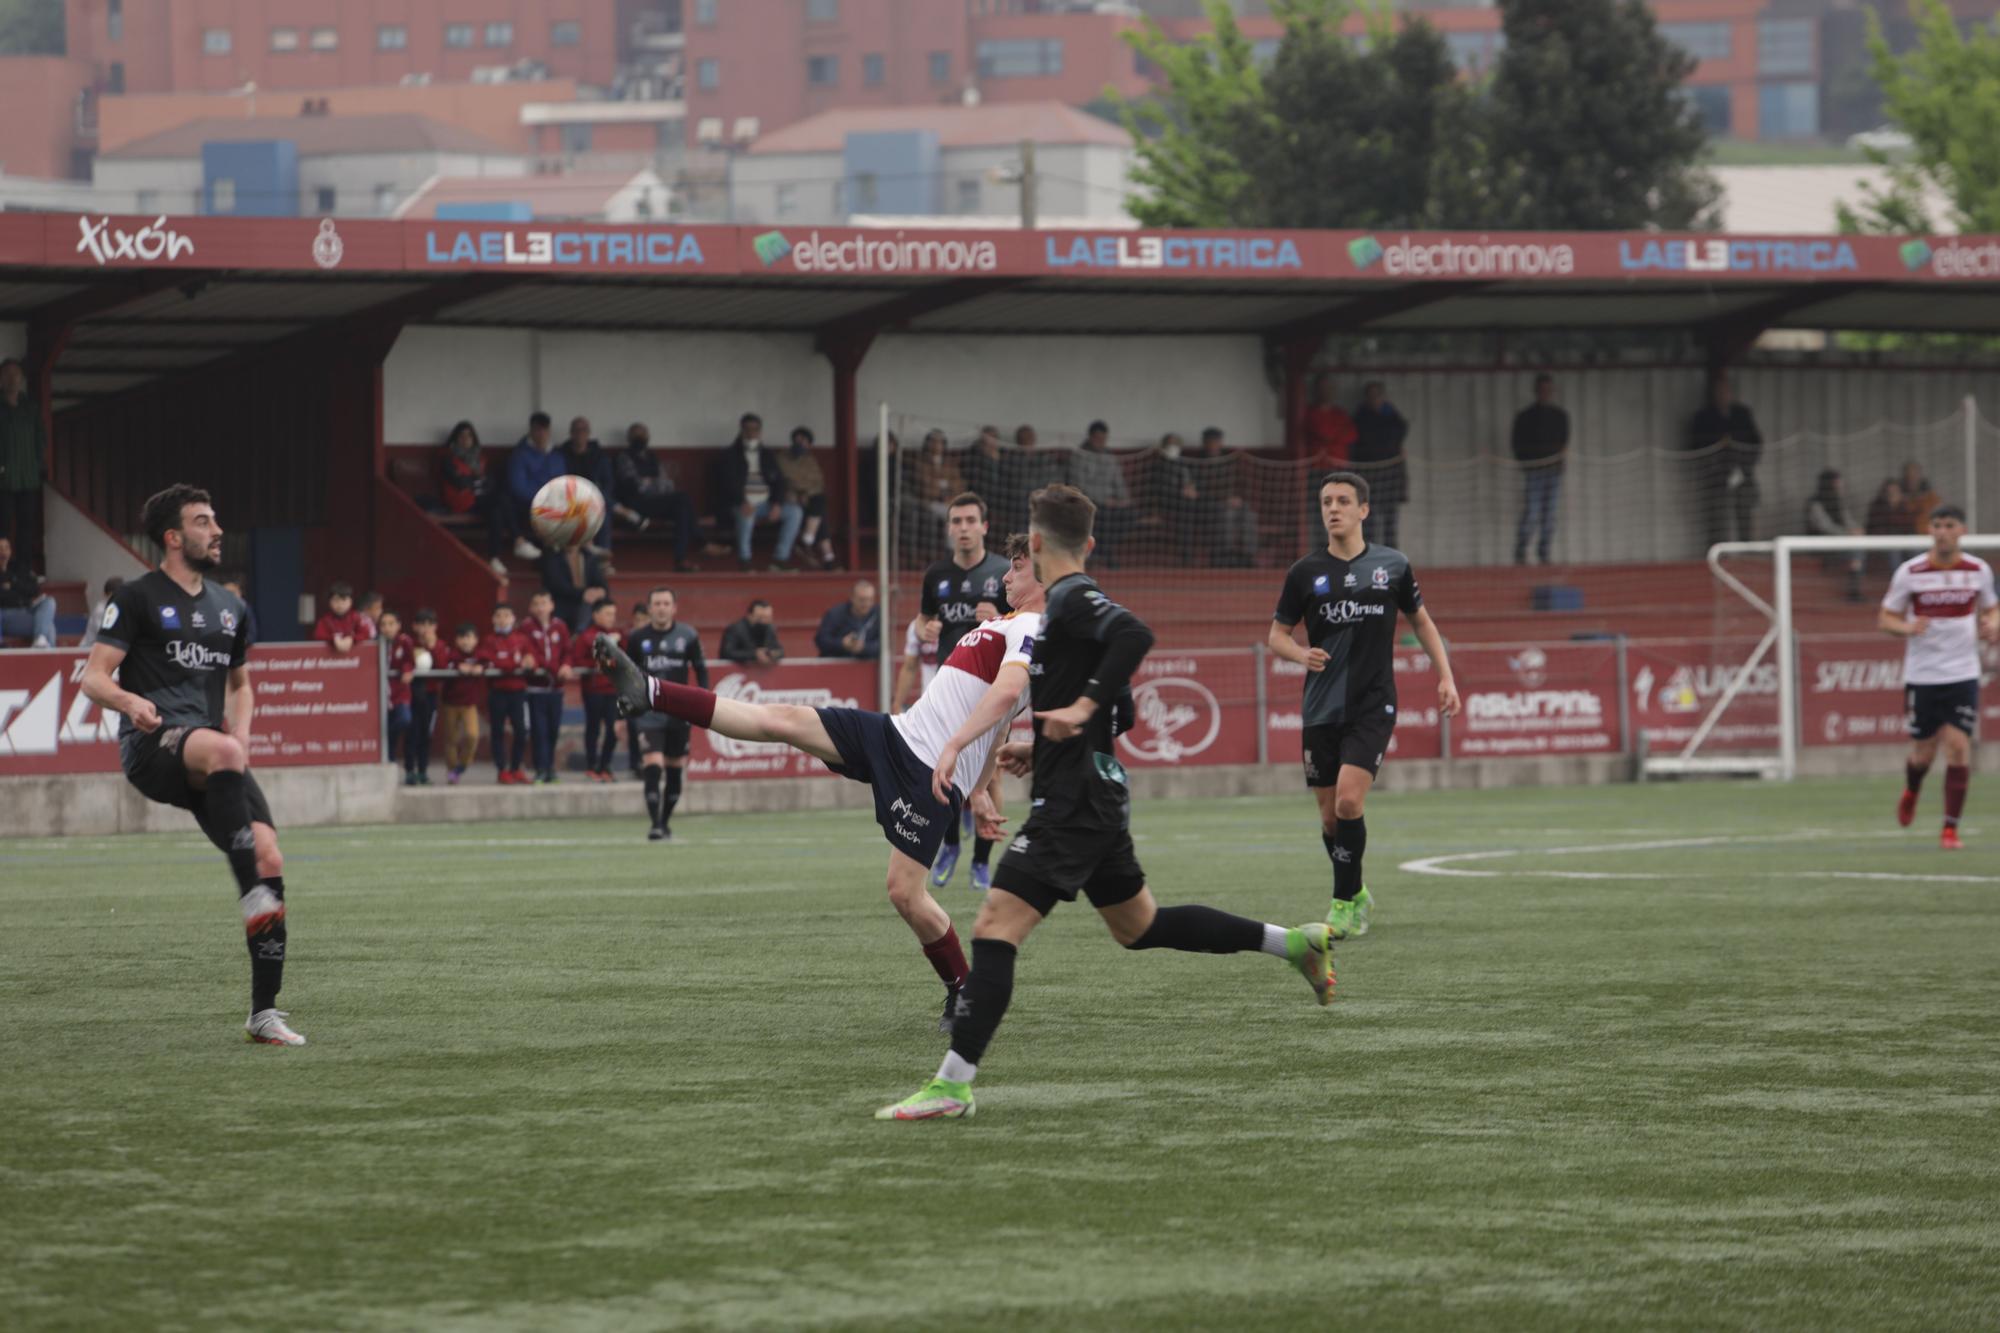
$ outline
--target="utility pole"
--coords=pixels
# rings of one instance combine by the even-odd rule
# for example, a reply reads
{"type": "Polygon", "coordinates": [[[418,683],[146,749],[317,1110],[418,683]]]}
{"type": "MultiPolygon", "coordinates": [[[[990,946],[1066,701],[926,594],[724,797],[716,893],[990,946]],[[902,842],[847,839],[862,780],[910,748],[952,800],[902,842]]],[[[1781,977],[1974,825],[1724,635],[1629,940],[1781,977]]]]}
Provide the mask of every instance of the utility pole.
{"type": "Polygon", "coordinates": [[[1035,162],[1035,143],[1031,140],[1023,140],[1020,144],[1020,175],[1019,179],[1021,228],[1025,230],[1033,230],[1037,227],[1038,204],[1038,179],[1035,162]]]}

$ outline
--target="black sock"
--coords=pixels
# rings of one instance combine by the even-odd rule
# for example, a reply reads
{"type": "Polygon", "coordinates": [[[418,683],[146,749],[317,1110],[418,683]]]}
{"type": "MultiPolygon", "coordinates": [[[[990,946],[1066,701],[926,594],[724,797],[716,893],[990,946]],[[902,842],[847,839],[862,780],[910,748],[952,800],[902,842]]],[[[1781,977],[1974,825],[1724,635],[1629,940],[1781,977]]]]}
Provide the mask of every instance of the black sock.
{"type": "Polygon", "coordinates": [[[974,846],[974,865],[983,866],[988,864],[993,843],[990,839],[976,838],[974,846]]]}
{"type": "Polygon", "coordinates": [[[959,991],[954,1014],[950,1050],[971,1064],[978,1064],[993,1037],[1010,1003],[1017,952],[1015,946],[1002,940],[974,938],[971,969],[959,991]]]}
{"type": "Polygon", "coordinates": [[[1366,845],[1366,828],[1364,818],[1337,820],[1334,834],[1323,837],[1333,862],[1334,872],[1334,895],[1337,900],[1352,901],[1363,887],[1362,863],[1366,845]]]}
{"type": "Polygon", "coordinates": [[[1135,950],[1165,948],[1181,951],[1221,954],[1261,950],[1264,937],[1264,923],[1205,906],[1188,905],[1158,908],[1153,921],[1144,934],[1126,947],[1135,950]]]}
{"type": "Polygon", "coordinates": [[[664,828],[669,822],[683,790],[684,772],[682,768],[669,766],[665,770],[665,791],[659,823],[664,828]]]}
{"type": "Polygon", "coordinates": [[[654,765],[648,765],[643,770],[644,794],[650,821],[657,826],[660,820],[661,802],[661,767],[654,765]]]}
{"type": "Polygon", "coordinates": [[[231,845],[225,853],[241,894],[247,891],[258,882],[255,847],[245,787],[245,774],[239,771],[221,770],[209,774],[205,799],[210,824],[230,833],[231,845]]]}
{"type": "MultiPolygon", "coordinates": [[[[257,933],[249,934],[246,922],[246,938],[251,960],[251,1014],[274,1007],[282,984],[287,941],[286,923],[281,910],[278,916],[257,933]]],[[[283,908],[284,884],[281,876],[262,881],[283,908]]]]}
{"type": "Polygon", "coordinates": [[[955,818],[950,820],[946,823],[943,846],[958,847],[961,840],[960,821],[955,818]]]}

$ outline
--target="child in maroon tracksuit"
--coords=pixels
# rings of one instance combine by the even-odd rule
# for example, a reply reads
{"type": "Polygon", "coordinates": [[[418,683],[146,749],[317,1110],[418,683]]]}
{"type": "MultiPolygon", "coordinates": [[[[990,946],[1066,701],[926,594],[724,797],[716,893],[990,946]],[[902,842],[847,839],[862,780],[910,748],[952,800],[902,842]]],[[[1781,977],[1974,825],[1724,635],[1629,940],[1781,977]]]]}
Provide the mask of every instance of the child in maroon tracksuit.
{"type": "Polygon", "coordinates": [[[572,643],[571,665],[581,673],[581,691],[585,717],[586,743],[586,769],[591,781],[613,782],[611,766],[617,742],[616,688],[607,674],[596,669],[593,653],[593,642],[600,636],[609,637],[614,644],[622,644],[625,635],[618,625],[618,605],[608,597],[594,605],[591,620],[577,636],[572,643]]]}
{"type": "Polygon", "coordinates": [[[387,691],[388,760],[393,763],[402,762],[405,772],[404,785],[415,785],[414,770],[410,760],[408,738],[412,722],[412,683],[415,667],[415,641],[403,631],[397,612],[384,610],[380,615],[377,626],[384,653],[387,691]]]}
{"type": "Polygon", "coordinates": [[[574,675],[569,663],[571,631],[566,623],[554,617],[554,602],[551,593],[545,589],[536,591],[530,599],[529,616],[518,629],[542,669],[530,679],[526,697],[535,769],[534,783],[542,786],[556,783],[555,752],[561,724],[566,682],[574,675]]]}
{"type": "Polygon", "coordinates": [[[480,733],[480,717],[488,701],[488,686],[477,653],[480,637],[475,625],[465,621],[456,628],[453,644],[440,648],[434,659],[434,666],[456,671],[457,675],[445,683],[441,692],[440,727],[448,784],[456,785],[476,754],[480,733]]]}
{"type": "Polygon", "coordinates": [[[321,615],[315,625],[312,638],[331,646],[336,653],[345,654],[353,651],[357,644],[372,637],[372,627],[368,627],[354,606],[352,588],[344,583],[335,583],[329,588],[326,612],[321,615]]]}
{"type": "Polygon", "coordinates": [[[485,670],[489,694],[490,745],[501,785],[526,785],[530,780],[521,767],[526,753],[526,673],[538,665],[528,642],[516,629],[515,612],[504,603],[495,607],[492,614],[492,632],[480,640],[475,655],[485,670]],[[512,732],[511,749],[506,742],[509,726],[512,732]]]}
{"type": "Polygon", "coordinates": [[[411,684],[411,724],[405,743],[405,770],[415,785],[429,785],[428,771],[432,733],[438,711],[440,681],[426,678],[421,673],[442,668],[450,649],[439,638],[437,612],[428,608],[420,608],[413,617],[411,625],[413,678],[411,684]]]}

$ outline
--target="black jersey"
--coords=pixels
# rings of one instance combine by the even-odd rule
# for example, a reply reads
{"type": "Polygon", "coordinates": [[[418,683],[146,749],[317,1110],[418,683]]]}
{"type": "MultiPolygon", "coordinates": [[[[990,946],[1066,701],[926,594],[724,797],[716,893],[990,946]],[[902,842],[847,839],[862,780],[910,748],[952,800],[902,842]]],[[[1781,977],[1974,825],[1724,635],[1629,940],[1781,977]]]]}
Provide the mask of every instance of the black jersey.
{"type": "Polygon", "coordinates": [[[925,617],[939,619],[938,662],[944,662],[961,637],[977,625],[977,606],[982,602],[992,603],[1004,616],[1009,610],[1002,581],[1011,563],[1001,555],[990,552],[971,569],[962,568],[950,557],[935,562],[925,571],[920,610],[925,617]]]}
{"type": "MultiPolygon", "coordinates": [[[[248,613],[242,600],[218,584],[205,581],[200,592],[191,596],[158,569],[124,584],[101,613],[97,641],[126,651],[118,672],[120,687],[153,703],[165,727],[222,727],[228,671],[245,664],[250,642],[248,613]]],[[[128,747],[142,734],[128,717],[120,726],[121,747],[128,747]]]]}
{"type": "Polygon", "coordinates": [[[1107,597],[1087,574],[1067,574],[1050,587],[1030,670],[1032,708],[1037,713],[1064,708],[1086,695],[1099,705],[1084,730],[1060,743],[1046,738],[1041,720],[1035,720],[1032,793],[1034,812],[1065,823],[1124,828],[1130,817],[1125,774],[1113,755],[1114,720],[1133,673],[1153,644],[1154,635],[1142,621],[1107,597]]]}
{"type": "Polygon", "coordinates": [[[1347,723],[1370,711],[1394,711],[1397,698],[1393,671],[1397,613],[1412,614],[1422,606],[1421,593],[1407,557],[1392,548],[1370,544],[1350,563],[1321,548],[1297,562],[1287,574],[1273,618],[1287,628],[1305,621],[1308,645],[1328,652],[1326,670],[1305,677],[1303,724],[1309,726],[1347,723]]]}
{"type": "Polygon", "coordinates": [[[710,679],[698,633],[690,626],[677,623],[663,630],[647,625],[630,633],[628,643],[630,654],[636,663],[655,678],[683,685],[688,684],[691,671],[698,686],[709,688],[710,679]]]}

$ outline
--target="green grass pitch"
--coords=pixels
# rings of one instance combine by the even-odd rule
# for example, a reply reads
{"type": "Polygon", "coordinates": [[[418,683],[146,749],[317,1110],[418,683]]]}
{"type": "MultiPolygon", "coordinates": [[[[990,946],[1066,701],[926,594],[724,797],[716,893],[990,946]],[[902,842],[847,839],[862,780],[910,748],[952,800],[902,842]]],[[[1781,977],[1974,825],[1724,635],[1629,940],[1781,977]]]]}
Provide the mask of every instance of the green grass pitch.
{"type": "MultiPolygon", "coordinates": [[[[646,844],[639,820],[287,832],[293,954],[285,1002],[313,1044],[291,1052],[240,1043],[248,974],[224,865],[198,835],[0,844],[0,1322],[7,1328],[811,1329],[1994,1328],[2000,1315],[2000,832],[1976,783],[1966,854],[1935,850],[1936,791],[1914,830],[1893,827],[1894,763],[1879,781],[1376,795],[1369,813],[1377,930],[1338,952],[1339,1000],[1327,1011],[1273,958],[1121,953],[1087,908],[1062,908],[1024,950],[1013,1010],[985,1062],[975,1120],[899,1126],[869,1118],[935,1069],[939,988],[879,886],[885,850],[865,812],[680,819],[678,845],[646,844]]],[[[1304,793],[1285,799],[1139,803],[1136,831],[1158,895],[1296,924],[1323,911],[1328,871],[1304,793]]],[[[975,901],[962,876],[943,897],[967,934],[975,901]]]]}

